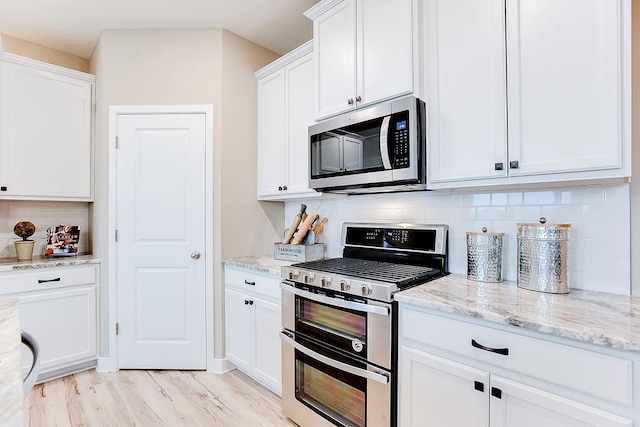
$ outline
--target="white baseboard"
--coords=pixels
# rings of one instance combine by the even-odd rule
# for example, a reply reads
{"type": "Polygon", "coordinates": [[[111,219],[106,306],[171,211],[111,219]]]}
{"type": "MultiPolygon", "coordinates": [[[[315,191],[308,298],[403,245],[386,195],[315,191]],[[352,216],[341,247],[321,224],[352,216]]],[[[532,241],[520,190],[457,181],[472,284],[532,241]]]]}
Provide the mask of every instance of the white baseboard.
{"type": "Polygon", "coordinates": [[[223,359],[214,359],[212,367],[207,371],[215,374],[223,374],[237,368],[225,358],[223,359]]]}
{"type": "Polygon", "coordinates": [[[119,370],[115,360],[115,358],[107,357],[100,357],[97,361],[96,368],[95,368],[97,372],[116,372],[119,370]]]}

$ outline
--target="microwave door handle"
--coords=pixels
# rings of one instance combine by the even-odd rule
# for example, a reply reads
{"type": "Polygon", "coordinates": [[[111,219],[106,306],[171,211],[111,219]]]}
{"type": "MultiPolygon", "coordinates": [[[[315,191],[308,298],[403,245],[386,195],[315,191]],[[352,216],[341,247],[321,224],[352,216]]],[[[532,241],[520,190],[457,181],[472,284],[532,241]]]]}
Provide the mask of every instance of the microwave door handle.
{"type": "Polygon", "coordinates": [[[353,310],[362,312],[366,312],[385,316],[389,316],[389,309],[386,307],[359,303],[335,298],[327,297],[323,295],[315,294],[298,289],[285,283],[281,282],[280,286],[282,290],[286,291],[307,299],[329,305],[353,310]]]}
{"type": "Polygon", "coordinates": [[[280,338],[285,342],[301,352],[314,359],[341,371],[358,376],[359,377],[373,380],[383,384],[389,384],[389,377],[380,373],[375,372],[355,367],[345,363],[332,359],[310,349],[295,341],[291,335],[295,335],[288,331],[282,331],[280,334],[280,338]]]}
{"type": "Polygon", "coordinates": [[[383,120],[380,131],[380,153],[381,157],[385,170],[390,170],[392,168],[389,156],[388,145],[388,135],[389,127],[391,116],[386,116],[383,120]]]}

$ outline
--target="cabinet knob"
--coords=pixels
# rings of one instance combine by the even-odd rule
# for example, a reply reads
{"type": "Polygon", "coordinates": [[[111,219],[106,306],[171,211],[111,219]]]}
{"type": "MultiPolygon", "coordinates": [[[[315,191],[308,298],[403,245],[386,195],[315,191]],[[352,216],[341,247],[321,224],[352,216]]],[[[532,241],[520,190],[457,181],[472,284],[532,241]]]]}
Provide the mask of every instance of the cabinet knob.
{"type": "Polygon", "coordinates": [[[7,191],[7,187],[6,186],[2,186],[1,188],[0,186],[0,191],[7,191]]]}
{"type": "Polygon", "coordinates": [[[361,102],[362,100],[361,96],[357,96],[355,99],[356,102],[361,102]]]}
{"type": "Polygon", "coordinates": [[[510,169],[518,169],[519,167],[519,162],[517,161],[510,161],[510,169]]]}
{"type": "Polygon", "coordinates": [[[348,102],[349,105],[353,105],[354,104],[354,100],[353,98],[349,98],[347,102],[348,102]]]}
{"type": "Polygon", "coordinates": [[[283,186],[282,188],[285,192],[287,190],[287,186],[283,186]]]}
{"type": "Polygon", "coordinates": [[[249,300],[249,305],[253,305],[254,303],[254,301],[253,300],[249,300]]]}
{"type": "Polygon", "coordinates": [[[283,189],[282,185],[281,187],[280,185],[278,188],[279,191],[282,191],[283,189]]]}
{"type": "Polygon", "coordinates": [[[249,304],[249,301],[248,300],[244,300],[244,304],[247,305],[249,304]]]}
{"type": "Polygon", "coordinates": [[[496,171],[500,171],[504,169],[504,167],[503,163],[495,163],[495,169],[496,171]]]}

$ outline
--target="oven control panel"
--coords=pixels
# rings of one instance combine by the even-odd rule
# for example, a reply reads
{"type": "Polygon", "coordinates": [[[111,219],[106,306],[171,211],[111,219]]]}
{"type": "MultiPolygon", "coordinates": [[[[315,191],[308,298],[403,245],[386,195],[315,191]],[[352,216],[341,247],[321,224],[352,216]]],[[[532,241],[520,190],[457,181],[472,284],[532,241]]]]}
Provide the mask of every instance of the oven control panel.
{"type": "Polygon", "coordinates": [[[351,246],[409,251],[444,254],[445,250],[447,225],[412,225],[404,224],[374,225],[351,223],[344,223],[342,239],[344,246],[351,246]]]}

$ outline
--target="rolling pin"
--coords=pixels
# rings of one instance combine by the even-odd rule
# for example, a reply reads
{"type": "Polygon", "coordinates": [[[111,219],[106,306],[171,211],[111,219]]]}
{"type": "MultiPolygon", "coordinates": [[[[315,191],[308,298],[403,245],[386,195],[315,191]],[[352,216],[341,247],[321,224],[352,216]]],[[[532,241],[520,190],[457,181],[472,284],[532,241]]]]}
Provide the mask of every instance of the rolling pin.
{"type": "Polygon", "coordinates": [[[301,244],[312,225],[315,220],[316,220],[317,212],[322,203],[323,202],[318,202],[318,203],[313,212],[307,216],[306,220],[302,224],[298,232],[291,243],[295,245],[301,244]]]}
{"type": "Polygon", "coordinates": [[[313,227],[313,231],[316,238],[317,238],[319,234],[323,231],[324,227],[328,220],[329,219],[325,217],[317,224],[313,227]]]}
{"type": "Polygon", "coordinates": [[[298,227],[301,222],[303,217],[306,213],[307,206],[301,203],[299,212],[293,220],[283,240],[282,239],[282,244],[288,244],[291,240],[298,227]]]}

